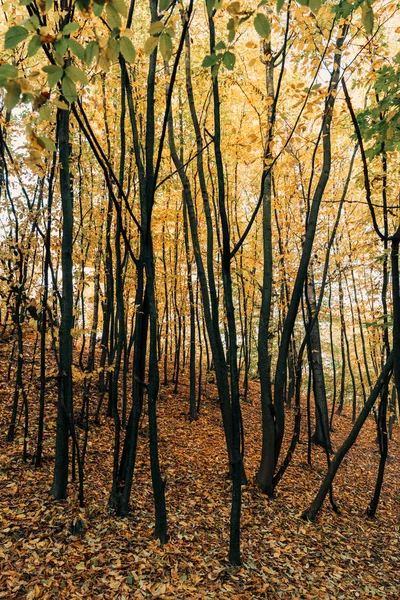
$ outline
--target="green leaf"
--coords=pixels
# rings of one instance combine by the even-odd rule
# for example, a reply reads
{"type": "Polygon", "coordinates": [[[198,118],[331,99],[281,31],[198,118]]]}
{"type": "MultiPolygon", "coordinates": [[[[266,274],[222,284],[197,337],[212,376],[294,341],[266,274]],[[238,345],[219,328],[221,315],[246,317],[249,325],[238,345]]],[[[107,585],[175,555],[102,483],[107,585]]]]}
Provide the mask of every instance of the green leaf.
{"type": "Polygon", "coordinates": [[[124,0],[110,0],[110,2],[117,12],[124,17],[128,16],[127,15],[127,10],[126,5],[124,0]]]}
{"type": "Polygon", "coordinates": [[[219,42],[218,42],[214,48],[214,51],[222,50],[226,48],[225,42],[221,41],[219,42]]]}
{"type": "Polygon", "coordinates": [[[236,55],[231,52],[228,51],[224,53],[223,58],[223,63],[225,67],[229,70],[233,70],[235,65],[236,59],[236,55]]]}
{"type": "Polygon", "coordinates": [[[116,28],[120,28],[122,24],[120,15],[117,11],[111,4],[107,4],[106,7],[106,19],[108,24],[111,28],[112,29],[116,28]]]}
{"type": "Polygon", "coordinates": [[[52,140],[45,136],[41,136],[37,138],[40,144],[41,141],[41,145],[47,150],[51,152],[56,152],[57,149],[56,146],[52,140]]]}
{"type": "Polygon", "coordinates": [[[81,26],[79,23],[75,22],[71,22],[71,23],[66,24],[62,31],[63,33],[63,35],[68,35],[75,32],[79,30],[81,26]]]}
{"type": "Polygon", "coordinates": [[[270,24],[266,16],[262,13],[258,13],[255,18],[254,21],[254,26],[256,31],[260,36],[260,37],[264,39],[267,38],[270,34],[270,24]]]}
{"type": "Polygon", "coordinates": [[[99,50],[99,47],[97,42],[93,41],[89,42],[85,49],[85,62],[89,68],[91,64],[95,58],[97,58],[99,50]]]}
{"type": "Polygon", "coordinates": [[[76,101],[77,99],[77,92],[75,84],[70,78],[68,75],[65,75],[62,80],[62,93],[65,99],[70,104],[76,101]]]}
{"type": "Polygon", "coordinates": [[[133,585],[133,576],[131,572],[127,577],[126,582],[129,585],[133,585]]]}
{"type": "Polygon", "coordinates": [[[206,0],[207,11],[209,16],[211,16],[213,12],[215,5],[215,0],[206,0]]]}
{"type": "Polygon", "coordinates": [[[158,42],[158,37],[157,37],[152,36],[148,37],[144,45],[144,50],[147,55],[151,55],[154,50],[157,46],[158,42]]]}
{"type": "Polygon", "coordinates": [[[5,50],[10,49],[14,49],[19,44],[26,39],[29,34],[28,30],[24,27],[16,25],[12,27],[6,32],[5,37],[4,48],[5,50]]]}
{"type": "Polygon", "coordinates": [[[161,33],[164,29],[164,23],[161,21],[154,21],[150,26],[148,31],[150,35],[157,35],[161,33]]]}
{"type": "Polygon", "coordinates": [[[171,4],[171,0],[159,0],[159,11],[162,12],[163,12],[168,9],[169,5],[171,4]]]}
{"type": "Polygon", "coordinates": [[[78,81],[86,85],[88,84],[88,79],[86,74],[80,68],[75,65],[71,65],[67,67],[65,71],[67,75],[74,83],[79,82],[78,81]]]}
{"type": "Polygon", "coordinates": [[[68,48],[68,40],[65,38],[61,38],[61,39],[54,43],[54,49],[56,57],[59,61],[63,61],[64,55],[68,48]]]}
{"type": "Polygon", "coordinates": [[[322,0],[309,0],[309,7],[313,14],[316,15],[319,11],[321,7],[322,3],[322,0]]]}
{"type": "Polygon", "coordinates": [[[205,68],[211,67],[215,65],[220,61],[221,57],[214,54],[210,55],[208,55],[203,59],[202,66],[205,68]]]}
{"type": "Polygon", "coordinates": [[[34,13],[30,18],[23,21],[22,24],[28,31],[35,32],[40,26],[40,22],[38,16],[34,13]]]}
{"type": "Polygon", "coordinates": [[[23,93],[21,98],[21,102],[25,104],[32,103],[34,100],[34,95],[30,92],[26,92],[24,93],[23,93]]]}
{"type": "Polygon", "coordinates": [[[92,9],[95,16],[100,17],[103,11],[104,5],[104,3],[98,2],[93,2],[93,5],[92,9]]]}
{"type": "Polygon", "coordinates": [[[39,35],[35,34],[36,35],[33,35],[28,45],[28,51],[27,49],[28,56],[34,56],[42,45],[41,37],[39,35]]]}
{"type": "Polygon", "coordinates": [[[17,77],[18,77],[18,70],[15,66],[5,63],[0,66],[0,77],[2,78],[13,79],[17,77]]]}
{"type": "Polygon", "coordinates": [[[4,102],[6,109],[11,112],[16,105],[19,101],[20,96],[21,92],[21,88],[18,82],[14,81],[10,81],[6,86],[7,93],[5,97],[4,102]]]}
{"type": "Polygon", "coordinates": [[[62,77],[64,72],[63,68],[56,65],[49,65],[44,67],[43,66],[43,71],[47,73],[47,77],[49,86],[50,88],[54,87],[57,83],[62,77]]]}
{"type": "Polygon", "coordinates": [[[77,0],[76,4],[81,11],[85,13],[86,12],[88,11],[90,4],[90,0],[77,0]]]}
{"type": "Polygon", "coordinates": [[[372,8],[366,3],[365,3],[362,10],[362,21],[366,31],[368,35],[371,35],[373,31],[374,20],[374,16],[372,8]]]}
{"type": "Polygon", "coordinates": [[[39,110],[40,123],[41,122],[46,121],[50,121],[51,119],[51,110],[48,104],[44,104],[39,110]]]}
{"type": "Polygon", "coordinates": [[[131,41],[128,37],[122,36],[120,39],[120,51],[124,59],[129,63],[133,63],[135,60],[136,56],[136,52],[134,47],[131,41]]]}
{"type": "Polygon", "coordinates": [[[285,2],[285,0],[277,0],[276,6],[276,10],[278,14],[279,14],[285,2]]]}
{"type": "Polygon", "coordinates": [[[68,41],[68,47],[77,58],[82,61],[85,61],[85,50],[81,44],[71,37],[68,41]]]}
{"type": "Polygon", "coordinates": [[[117,60],[118,56],[120,52],[120,45],[119,40],[113,39],[109,39],[108,44],[108,55],[111,61],[112,60],[117,60]]]}
{"type": "Polygon", "coordinates": [[[161,53],[163,57],[166,61],[169,61],[172,55],[172,42],[171,38],[168,34],[164,33],[160,36],[159,44],[159,48],[161,53]]]}
{"type": "Polygon", "coordinates": [[[352,11],[354,7],[351,3],[347,2],[347,0],[343,0],[340,5],[340,14],[345,18],[347,18],[350,14],[352,11]]]}

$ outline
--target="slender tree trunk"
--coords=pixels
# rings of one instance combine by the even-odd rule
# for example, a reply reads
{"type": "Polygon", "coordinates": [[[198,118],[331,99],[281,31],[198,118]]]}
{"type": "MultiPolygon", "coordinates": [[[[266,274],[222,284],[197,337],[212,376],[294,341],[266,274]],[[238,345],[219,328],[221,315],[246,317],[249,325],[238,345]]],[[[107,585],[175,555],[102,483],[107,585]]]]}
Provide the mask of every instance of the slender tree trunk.
{"type": "MultiPolygon", "coordinates": [[[[318,317],[309,334],[309,340],[310,350],[309,354],[313,375],[313,390],[315,405],[315,410],[316,428],[311,440],[316,444],[322,446],[330,450],[331,446],[329,431],[329,423],[324,371],[323,367],[319,323],[318,317]]],[[[317,309],[315,293],[315,285],[312,267],[310,265],[306,287],[306,292],[309,321],[313,319],[317,309]]]]}
{"type": "Polygon", "coordinates": [[[364,405],[348,436],[336,453],[333,459],[325,477],[315,498],[308,509],[303,512],[303,518],[312,521],[314,520],[320,509],[343,459],[355,442],[360,431],[372,408],[379,395],[382,388],[390,377],[393,366],[393,351],[392,351],[367,401],[364,405]]]}
{"type": "Polygon", "coordinates": [[[341,52],[348,30],[348,25],[344,25],[339,32],[335,47],[334,63],[329,85],[329,93],[325,103],[325,109],[320,132],[322,138],[323,154],[323,163],[319,179],[315,189],[307,221],[307,228],[299,267],[297,273],[287,315],[285,320],[275,373],[274,401],[275,413],[275,464],[277,463],[281,448],[284,432],[284,413],[285,395],[286,367],[289,345],[295,322],[311,255],[316,229],[321,201],[330,176],[331,164],[331,127],[334,107],[340,76],[341,52]]]}
{"type": "Polygon", "coordinates": [[[58,109],[59,158],[60,162],[60,189],[62,205],[62,274],[63,280],[60,330],[59,335],[59,352],[60,374],[57,409],[56,444],[56,450],[54,474],[52,487],[50,493],[57,499],[64,499],[67,494],[68,471],[69,459],[68,453],[69,439],[69,432],[73,425],[72,353],[73,349],[71,331],[73,327],[73,267],[72,254],[73,232],[73,201],[70,184],[69,167],[69,146],[70,110],[58,109]]]}

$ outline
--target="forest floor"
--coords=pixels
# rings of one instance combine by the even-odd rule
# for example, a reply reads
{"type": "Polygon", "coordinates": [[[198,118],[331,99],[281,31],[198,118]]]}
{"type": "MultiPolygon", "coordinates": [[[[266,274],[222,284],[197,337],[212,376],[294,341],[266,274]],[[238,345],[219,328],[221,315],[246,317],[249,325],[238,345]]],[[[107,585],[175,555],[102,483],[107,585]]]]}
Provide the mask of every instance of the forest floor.
{"type": "MultiPolygon", "coordinates": [[[[22,425],[18,429],[14,443],[5,442],[13,388],[2,376],[0,387],[0,599],[100,599],[159,598],[185,600],[192,599],[327,599],[382,598],[398,600],[400,592],[399,516],[400,498],[398,467],[400,463],[400,430],[396,425],[390,445],[384,484],[376,518],[370,521],[364,513],[374,489],[379,458],[374,419],[370,417],[336,477],[334,492],[342,514],[334,514],[326,503],[314,524],[301,520],[301,514],[315,495],[326,469],[326,460],[320,448],[313,448],[313,467],[308,467],[305,423],[303,418],[301,439],[290,466],[278,488],[276,500],[269,500],[256,488],[255,475],[260,454],[260,408],[257,382],[252,382],[248,402],[242,404],[246,439],[245,463],[249,484],[243,488],[242,521],[242,567],[232,568],[227,560],[231,494],[220,414],[214,387],[209,383],[197,423],[188,421],[187,386],[183,384],[178,395],[173,394],[171,386],[161,387],[158,409],[161,465],[167,480],[166,494],[169,540],[162,548],[153,538],[153,506],[148,454],[148,426],[143,420],[129,518],[117,519],[108,508],[112,470],[113,422],[103,416],[101,427],[91,425],[85,472],[85,508],[78,508],[77,484],[69,484],[69,498],[58,503],[49,497],[53,469],[56,395],[56,382],[52,380],[46,399],[45,462],[40,470],[22,460],[22,425]],[[77,518],[83,519],[84,530],[81,536],[72,535],[70,525],[77,518]]],[[[333,448],[337,449],[351,428],[350,412],[345,411],[343,416],[334,418],[333,448]]],[[[28,391],[31,405],[37,401],[38,385],[37,380],[28,391]]],[[[30,453],[34,453],[36,420],[32,415],[30,453]]],[[[287,445],[292,429],[292,414],[287,421],[287,445]]]]}

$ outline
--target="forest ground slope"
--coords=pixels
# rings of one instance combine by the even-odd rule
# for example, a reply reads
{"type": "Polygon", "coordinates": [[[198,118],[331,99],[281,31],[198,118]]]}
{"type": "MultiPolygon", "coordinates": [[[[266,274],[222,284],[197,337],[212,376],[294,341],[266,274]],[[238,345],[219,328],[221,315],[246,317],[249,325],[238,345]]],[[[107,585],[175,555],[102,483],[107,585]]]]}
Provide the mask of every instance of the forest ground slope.
{"type": "MultiPolygon", "coordinates": [[[[242,403],[246,438],[245,463],[249,484],[243,488],[242,525],[242,567],[232,568],[227,559],[229,534],[230,486],[219,408],[214,387],[209,383],[197,423],[188,421],[187,387],[183,384],[178,395],[172,394],[172,387],[161,387],[159,407],[160,462],[167,479],[166,497],[170,540],[163,548],[152,538],[153,506],[148,455],[148,427],[143,419],[131,502],[132,510],[128,519],[116,519],[108,507],[112,468],[113,422],[103,417],[101,427],[91,425],[85,472],[85,508],[78,509],[76,484],[69,484],[69,499],[56,503],[48,495],[52,480],[56,394],[55,380],[49,383],[45,438],[45,462],[40,470],[22,462],[22,427],[18,428],[16,442],[5,442],[13,386],[2,375],[0,389],[1,446],[0,454],[0,598],[79,599],[175,598],[180,599],[327,599],[382,598],[396,600],[400,592],[399,526],[400,498],[398,467],[400,460],[400,430],[396,425],[390,446],[382,496],[375,520],[366,519],[365,510],[373,494],[379,458],[376,442],[376,427],[372,415],[367,421],[356,444],[344,461],[335,481],[334,494],[342,514],[335,515],[326,503],[314,524],[302,521],[301,514],[315,494],[326,469],[326,460],[320,448],[313,448],[313,468],[307,466],[306,422],[303,417],[301,441],[274,500],[268,500],[256,487],[255,474],[260,453],[260,409],[257,383],[252,381],[248,403],[242,403]],[[82,519],[85,529],[80,537],[71,533],[71,523],[78,518],[82,519]]],[[[335,431],[332,435],[333,448],[337,449],[351,428],[350,412],[345,410],[343,416],[335,418],[335,431]]],[[[31,406],[36,402],[38,381],[28,390],[31,406]]],[[[287,444],[292,430],[291,413],[287,425],[287,444]]],[[[31,415],[31,428],[35,435],[36,417],[31,415]]]]}

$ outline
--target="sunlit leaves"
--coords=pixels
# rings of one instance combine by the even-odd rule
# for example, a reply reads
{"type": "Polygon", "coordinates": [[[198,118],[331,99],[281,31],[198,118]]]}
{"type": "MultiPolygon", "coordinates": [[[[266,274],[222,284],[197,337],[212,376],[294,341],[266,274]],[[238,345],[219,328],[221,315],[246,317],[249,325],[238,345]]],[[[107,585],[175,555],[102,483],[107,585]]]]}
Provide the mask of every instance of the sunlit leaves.
{"type": "Polygon", "coordinates": [[[110,0],[110,3],[121,16],[126,17],[127,15],[127,10],[125,2],[125,0],[110,0]]]}
{"type": "Polygon", "coordinates": [[[231,42],[234,40],[236,34],[237,20],[233,18],[229,19],[227,24],[228,34],[228,41],[231,42]]]}
{"type": "Polygon", "coordinates": [[[165,27],[165,25],[160,19],[150,24],[149,31],[150,37],[148,37],[144,45],[144,50],[147,55],[151,54],[160,42],[160,50],[162,55],[165,60],[169,60],[172,54],[172,42],[171,37],[174,33],[173,27],[165,27]]]}
{"type": "Polygon", "coordinates": [[[202,62],[202,66],[205,68],[207,68],[211,67],[215,65],[220,61],[220,57],[214,54],[210,55],[208,55],[204,58],[202,62]]]}
{"type": "Polygon", "coordinates": [[[39,108],[39,122],[48,121],[52,120],[51,119],[51,111],[50,107],[46,104],[39,108]]]}
{"type": "Polygon", "coordinates": [[[266,16],[262,13],[258,13],[254,19],[254,26],[256,31],[259,35],[261,38],[265,39],[269,37],[270,33],[270,25],[269,21],[266,16]]]}
{"type": "Polygon", "coordinates": [[[281,13],[280,12],[285,2],[285,0],[277,0],[276,7],[277,13],[281,13]]]}
{"type": "Polygon", "coordinates": [[[56,147],[53,141],[47,137],[45,136],[41,136],[37,139],[43,144],[44,149],[48,150],[46,151],[54,152],[56,151],[56,147]]]}
{"type": "Polygon", "coordinates": [[[163,31],[164,27],[164,23],[161,21],[155,21],[150,25],[149,32],[150,35],[155,35],[159,34],[163,31]]]}
{"type": "Polygon", "coordinates": [[[92,64],[93,60],[97,58],[99,50],[98,42],[92,41],[87,44],[87,45],[85,49],[85,55],[84,59],[88,67],[92,64]]]}
{"type": "Polygon", "coordinates": [[[36,35],[33,35],[29,42],[28,47],[28,51],[27,49],[28,56],[34,56],[41,47],[42,43],[41,37],[39,35],[35,34],[36,35]]]}
{"type": "Polygon", "coordinates": [[[363,24],[368,35],[371,35],[373,31],[374,21],[374,16],[373,11],[369,3],[370,2],[365,2],[362,9],[362,18],[363,24]]]}
{"type": "Polygon", "coordinates": [[[124,59],[129,63],[133,63],[135,60],[136,56],[136,52],[134,47],[131,41],[128,37],[124,36],[123,35],[120,39],[120,51],[124,59]]]}
{"type": "Polygon", "coordinates": [[[63,33],[64,35],[68,35],[77,31],[80,29],[80,24],[76,22],[71,22],[67,24],[66,24],[63,29],[63,33]]]}
{"type": "Polygon", "coordinates": [[[321,7],[322,3],[322,0],[309,0],[309,7],[312,12],[316,15],[319,11],[321,7]]]}
{"type": "Polygon", "coordinates": [[[223,63],[225,67],[229,70],[233,70],[235,65],[236,59],[236,57],[232,52],[228,51],[224,53],[223,58],[223,63]]]}
{"type": "Polygon", "coordinates": [[[95,16],[100,17],[103,11],[104,5],[104,3],[102,2],[93,2],[93,4],[92,9],[95,16]]]}
{"type": "Polygon", "coordinates": [[[81,44],[71,37],[68,41],[68,47],[75,56],[80,60],[85,61],[85,50],[81,44]]]}
{"type": "Polygon", "coordinates": [[[357,114],[357,118],[364,140],[368,143],[365,150],[368,158],[372,159],[377,156],[382,152],[382,144],[384,144],[386,151],[395,151],[399,149],[400,145],[400,71],[399,67],[400,53],[396,57],[393,65],[386,65],[379,70],[376,75],[376,80],[374,84],[374,101],[368,107],[357,114]]]}
{"type": "Polygon", "coordinates": [[[4,101],[5,106],[8,111],[11,111],[16,105],[19,101],[20,96],[21,92],[21,86],[16,80],[11,81],[5,86],[7,91],[4,101]]]}
{"type": "Polygon", "coordinates": [[[151,54],[157,46],[158,44],[158,37],[153,36],[149,36],[145,42],[144,46],[144,50],[147,55],[151,55],[151,54]]]}
{"type": "Polygon", "coordinates": [[[43,14],[48,14],[53,7],[53,0],[42,0],[38,3],[40,9],[43,14]]]}
{"type": "Polygon", "coordinates": [[[236,15],[239,14],[241,8],[240,4],[241,3],[237,1],[233,1],[227,8],[227,12],[232,15],[236,15]]]}
{"type": "Polygon", "coordinates": [[[106,18],[107,22],[111,29],[118,28],[120,28],[122,24],[121,18],[118,12],[117,11],[111,4],[107,4],[106,7],[106,18]]]}
{"type": "Polygon", "coordinates": [[[354,8],[354,6],[346,0],[343,0],[339,5],[337,9],[341,16],[345,18],[347,18],[350,14],[354,8]]]}
{"type": "Polygon", "coordinates": [[[216,54],[217,51],[225,49],[225,45],[223,42],[219,42],[215,47],[215,51],[212,55],[208,55],[203,59],[202,66],[205,68],[211,68],[214,75],[218,69],[221,64],[228,70],[233,70],[236,62],[236,58],[235,54],[228,50],[221,53],[216,54]]]}
{"type": "Polygon", "coordinates": [[[7,79],[12,79],[17,77],[18,75],[18,69],[14,65],[6,64],[7,63],[0,65],[0,79],[6,78],[7,79]]]}
{"type": "Polygon", "coordinates": [[[77,93],[76,86],[73,80],[66,74],[63,78],[61,83],[62,93],[64,97],[70,105],[77,100],[77,93]]]}
{"type": "Polygon", "coordinates": [[[25,20],[22,22],[22,26],[31,32],[35,32],[39,29],[40,25],[39,17],[35,14],[33,14],[30,18],[25,20]]]}
{"type": "Polygon", "coordinates": [[[161,12],[165,12],[163,11],[167,10],[171,3],[171,0],[159,0],[158,6],[159,4],[159,11],[161,12]]]}
{"type": "Polygon", "coordinates": [[[166,61],[169,61],[172,55],[172,41],[170,35],[166,34],[167,33],[163,33],[160,35],[159,44],[159,48],[161,53],[163,57],[166,61]]]}
{"type": "Polygon", "coordinates": [[[24,27],[17,25],[12,27],[6,32],[5,36],[4,49],[12,49],[16,48],[19,44],[27,38],[29,34],[28,30],[24,27]]]}
{"type": "Polygon", "coordinates": [[[47,75],[48,83],[50,88],[54,87],[62,77],[64,72],[62,67],[55,65],[48,65],[44,67],[43,66],[43,70],[47,75]]]}
{"type": "Polygon", "coordinates": [[[68,77],[75,83],[80,82],[85,85],[89,84],[88,83],[88,79],[87,76],[84,71],[75,65],[71,65],[67,67],[66,66],[65,72],[68,77]]]}
{"type": "Polygon", "coordinates": [[[53,46],[56,60],[60,62],[61,63],[63,62],[64,56],[68,48],[68,44],[69,40],[63,37],[55,42],[53,46]]]}

